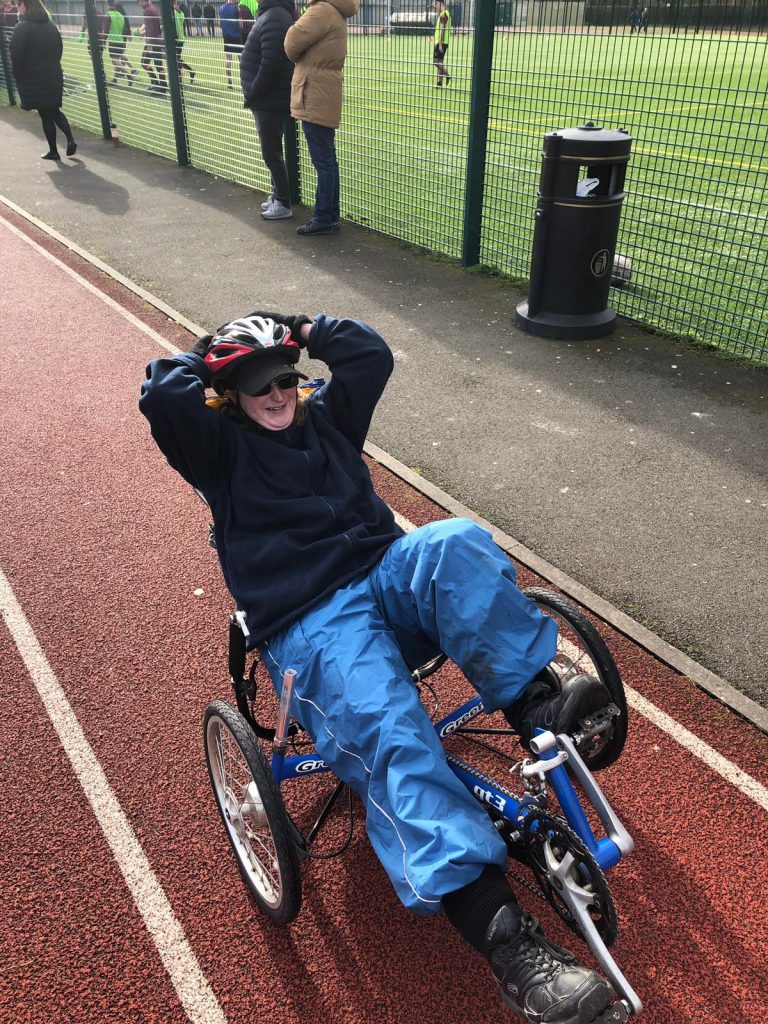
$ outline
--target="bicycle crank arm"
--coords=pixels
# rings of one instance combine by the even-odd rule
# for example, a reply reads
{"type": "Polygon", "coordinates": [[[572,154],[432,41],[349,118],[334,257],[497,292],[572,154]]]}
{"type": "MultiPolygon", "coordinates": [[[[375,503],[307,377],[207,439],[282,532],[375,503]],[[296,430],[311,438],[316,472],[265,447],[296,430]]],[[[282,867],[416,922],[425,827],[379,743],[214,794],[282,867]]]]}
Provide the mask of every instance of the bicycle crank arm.
{"type": "MultiPolygon", "coordinates": [[[[595,895],[582,886],[576,877],[575,860],[572,853],[568,852],[559,861],[548,846],[544,852],[548,876],[551,882],[567,905],[592,951],[616,991],[632,1013],[639,1015],[642,1010],[642,1003],[609,951],[598,932],[588,909],[592,904],[595,895]]],[[[622,1018],[607,1016],[604,1021],[618,1021],[622,1018]]],[[[619,1012],[618,1008],[614,1007],[615,1012],[619,1012]]]]}
{"type": "Polygon", "coordinates": [[[556,737],[550,732],[542,732],[531,741],[531,749],[536,755],[540,756],[555,748],[567,755],[568,768],[581,785],[587,797],[595,809],[608,837],[613,841],[622,856],[626,856],[634,850],[634,842],[616,814],[602,790],[582,759],[572,739],[565,734],[560,734],[556,737]]]}

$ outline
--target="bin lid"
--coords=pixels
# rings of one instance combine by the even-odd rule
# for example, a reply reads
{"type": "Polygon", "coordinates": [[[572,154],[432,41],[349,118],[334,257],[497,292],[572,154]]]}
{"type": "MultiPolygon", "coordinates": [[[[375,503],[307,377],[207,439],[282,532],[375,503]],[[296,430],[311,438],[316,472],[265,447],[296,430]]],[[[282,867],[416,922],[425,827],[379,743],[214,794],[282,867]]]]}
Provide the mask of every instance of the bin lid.
{"type": "Polygon", "coordinates": [[[632,139],[627,131],[606,129],[588,121],[584,124],[570,129],[559,129],[546,135],[546,139],[558,139],[558,154],[563,157],[606,158],[616,158],[629,157],[632,139]]]}

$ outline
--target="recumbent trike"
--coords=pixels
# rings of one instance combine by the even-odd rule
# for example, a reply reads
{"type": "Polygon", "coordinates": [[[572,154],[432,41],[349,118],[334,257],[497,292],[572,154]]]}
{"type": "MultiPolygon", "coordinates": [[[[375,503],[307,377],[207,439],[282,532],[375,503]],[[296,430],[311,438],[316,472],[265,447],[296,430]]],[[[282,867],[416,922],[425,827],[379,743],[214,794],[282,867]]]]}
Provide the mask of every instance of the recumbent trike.
{"type": "MultiPolygon", "coordinates": [[[[483,725],[482,699],[476,695],[441,717],[433,685],[425,681],[446,662],[442,655],[411,674],[424,699],[426,689],[436,700],[431,716],[452,770],[484,807],[507,844],[511,858],[531,869],[536,886],[523,882],[548,901],[565,923],[586,941],[620,998],[613,1009],[617,1024],[640,1013],[643,1005],[608,950],[618,933],[617,915],[605,873],[633,850],[634,844],[591,773],[615,762],[624,747],[627,731],[627,706],[620,674],[601,636],[580,610],[564,597],[542,588],[523,590],[545,613],[555,617],[559,629],[557,653],[549,668],[555,686],[580,673],[597,674],[612,695],[612,705],[581,723],[582,732],[571,737],[540,731],[530,745],[536,760],[521,755],[513,730],[483,725]],[[494,760],[493,770],[473,766],[463,753],[466,747],[494,760]],[[596,835],[589,818],[600,823],[602,835],[596,835]],[[462,744],[462,757],[451,749],[457,740],[462,744]]],[[[244,615],[238,611],[229,618],[229,672],[237,707],[219,699],[210,704],[204,718],[205,752],[214,795],[240,871],[254,901],[274,922],[286,924],[297,915],[301,902],[301,858],[312,855],[312,847],[345,787],[339,780],[311,828],[303,835],[287,810],[280,788],[285,781],[330,771],[290,713],[295,671],[285,671],[274,727],[262,724],[257,718],[257,656],[246,673],[247,628],[244,615]]]]}

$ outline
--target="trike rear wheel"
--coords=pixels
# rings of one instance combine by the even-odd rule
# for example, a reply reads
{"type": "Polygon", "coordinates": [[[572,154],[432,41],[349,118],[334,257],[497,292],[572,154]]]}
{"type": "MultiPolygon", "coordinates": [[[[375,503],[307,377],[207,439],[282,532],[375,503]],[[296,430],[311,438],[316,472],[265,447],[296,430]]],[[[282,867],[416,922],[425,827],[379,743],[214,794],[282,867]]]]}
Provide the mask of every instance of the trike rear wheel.
{"type": "Polygon", "coordinates": [[[593,771],[607,767],[618,759],[626,743],[628,720],[627,704],[623,685],[617,666],[602,637],[578,607],[561,595],[542,588],[528,587],[523,592],[536,603],[543,612],[556,620],[558,627],[557,654],[550,667],[560,687],[571,677],[582,674],[597,676],[607,688],[620,714],[611,718],[609,729],[594,740],[582,756],[589,769],[593,771]]]}
{"type": "Polygon", "coordinates": [[[210,780],[219,811],[241,874],[255,902],[275,923],[286,924],[295,918],[301,905],[301,879],[298,855],[283,802],[266,758],[253,732],[241,714],[226,701],[216,700],[207,708],[204,721],[204,742],[210,780]]]}

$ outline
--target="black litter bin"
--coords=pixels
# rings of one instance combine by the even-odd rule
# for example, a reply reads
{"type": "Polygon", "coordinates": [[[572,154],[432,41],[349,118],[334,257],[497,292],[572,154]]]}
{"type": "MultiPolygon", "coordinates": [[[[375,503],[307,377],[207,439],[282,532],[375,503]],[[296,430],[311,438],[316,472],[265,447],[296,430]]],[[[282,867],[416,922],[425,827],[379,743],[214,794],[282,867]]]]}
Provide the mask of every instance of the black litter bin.
{"type": "Polygon", "coordinates": [[[532,255],[529,296],[517,308],[517,326],[530,333],[549,338],[584,340],[599,337],[612,332],[617,314],[607,307],[622,203],[625,174],[630,155],[631,137],[623,130],[607,130],[588,122],[580,127],[552,132],[545,135],[532,255]]]}

